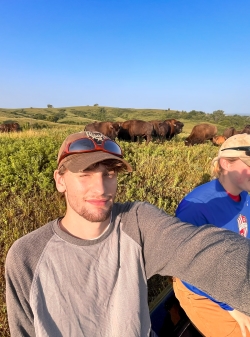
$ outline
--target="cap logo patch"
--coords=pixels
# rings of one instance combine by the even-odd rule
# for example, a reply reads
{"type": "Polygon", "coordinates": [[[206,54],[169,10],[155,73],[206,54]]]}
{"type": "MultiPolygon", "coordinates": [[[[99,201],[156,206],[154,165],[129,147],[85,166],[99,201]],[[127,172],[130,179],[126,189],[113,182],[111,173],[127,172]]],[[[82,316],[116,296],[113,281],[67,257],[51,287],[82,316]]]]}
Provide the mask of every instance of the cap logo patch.
{"type": "Polygon", "coordinates": [[[109,137],[107,137],[101,133],[94,132],[90,131],[86,131],[86,133],[87,137],[88,137],[94,140],[98,145],[102,144],[103,141],[108,138],[109,137]]]}

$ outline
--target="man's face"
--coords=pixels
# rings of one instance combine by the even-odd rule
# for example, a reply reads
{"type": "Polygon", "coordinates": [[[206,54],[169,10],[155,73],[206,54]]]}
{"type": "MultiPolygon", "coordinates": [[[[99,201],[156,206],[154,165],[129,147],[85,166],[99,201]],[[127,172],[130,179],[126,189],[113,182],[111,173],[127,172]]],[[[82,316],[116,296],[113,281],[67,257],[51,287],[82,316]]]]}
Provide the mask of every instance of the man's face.
{"type": "Polygon", "coordinates": [[[250,192],[250,167],[243,162],[239,159],[230,164],[230,167],[228,171],[228,176],[232,185],[237,193],[233,193],[234,195],[238,194],[243,191],[245,191],[250,192]]]}
{"type": "MultiPolygon", "coordinates": [[[[95,168],[77,173],[73,173],[67,170],[61,178],[58,190],[65,193],[65,196],[67,204],[67,212],[76,213],[85,219],[91,222],[103,222],[109,218],[117,189],[117,172],[112,171],[108,171],[104,165],[101,164],[95,168]],[[64,187],[64,191],[61,188],[62,184],[64,187]]],[[[57,178],[56,181],[58,187],[57,178]]]]}

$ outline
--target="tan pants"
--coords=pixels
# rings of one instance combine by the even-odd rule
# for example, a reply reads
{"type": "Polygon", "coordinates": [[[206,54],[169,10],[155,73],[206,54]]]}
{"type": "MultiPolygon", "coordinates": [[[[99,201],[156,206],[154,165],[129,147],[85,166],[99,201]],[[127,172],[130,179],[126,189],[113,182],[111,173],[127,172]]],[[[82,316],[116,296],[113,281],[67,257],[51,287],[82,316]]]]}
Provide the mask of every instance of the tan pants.
{"type": "MultiPolygon", "coordinates": [[[[173,282],[173,286],[175,295],[179,301],[181,306],[184,310],[189,318],[197,329],[206,337],[242,337],[240,328],[238,324],[231,316],[227,311],[222,309],[219,305],[205,297],[196,294],[187,289],[179,279],[174,278],[173,282]]],[[[250,337],[250,334],[247,330],[246,336],[250,337]]]]}

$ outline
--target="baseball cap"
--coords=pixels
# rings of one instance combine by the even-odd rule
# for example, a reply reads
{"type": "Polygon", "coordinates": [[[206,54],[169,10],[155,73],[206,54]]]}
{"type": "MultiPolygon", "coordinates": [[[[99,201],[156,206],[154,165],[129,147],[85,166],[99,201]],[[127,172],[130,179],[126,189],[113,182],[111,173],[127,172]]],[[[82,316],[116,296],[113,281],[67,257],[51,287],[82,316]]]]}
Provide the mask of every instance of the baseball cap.
{"type": "Polygon", "coordinates": [[[123,155],[120,146],[114,141],[100,132],[90,131],[84,131],[72,134],[71,134],[64,140],[59,150],[57,160],[58,165],[58,169],[63,165],[65,168],[74,173],[87,169],[90,166],[96,163],[106,160],[110,159],[114,159],[120,161],[124,166],[128,172],[132,172],[132,168],[128,162],[122,159],[123,155]]]}
{"type": "Polygon", "coordinates": [[[250,166],[250,135],[245,133],[243,134],[237,134],[228,138],[222,145],[220,148],[218,155],[213,161],[217,160],[220,158],[238,158],[242,161],[247,165],[250,166]]]}

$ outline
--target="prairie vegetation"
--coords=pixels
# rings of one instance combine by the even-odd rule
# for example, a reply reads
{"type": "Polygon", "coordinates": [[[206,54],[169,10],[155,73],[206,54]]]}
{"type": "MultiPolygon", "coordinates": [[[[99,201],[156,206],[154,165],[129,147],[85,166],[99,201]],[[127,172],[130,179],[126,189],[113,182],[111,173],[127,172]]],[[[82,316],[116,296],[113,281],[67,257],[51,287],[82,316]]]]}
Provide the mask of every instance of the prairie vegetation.
{"type": "Polygon", "coordinates": [[[190,133],[193,126],[199,123],[206,122],[216,124],[218,128],[218,134],[220,134],[228,127],[234,126],[238,130],[242,130],[245,125],[250,124],[250,117],[238,114],[227,116],[223,110],[217,110],[210,113],[206,113],[202,111],[193,110],[188,112],[169,109],[143,109],[121,108],[101,106],[97,104],[93,106],[79,106],[54,108],[51,104],[49,108],[34,108],[34,107],[19,109],[6,109],[0,108],[0,123],[11,122],[18,122],[24,130],[31,129],[56,128],[72,125],[79,126],[84,126],[95,121],[107,121],[120,122],[131,119],[141,119],[146,121],[153,120],[163,120],[173,118],[177,119],[184,123],[184,131],[190,133]]]}
{"type": "MultiPolygon", "coordinates": [[[[82,126],[64,126],[52,129],[34,130],[24,131],[20,133],[0,135],[0,175],[1,179],[0,190],[1,213],[0,222],[0,243],[1,247],[0,264],[0,336],[9,337],[5,301],[4,263],[7,251],[13,242],[20,237],[43,225],[49,221],[64,214],[65,210],[64,201],[56,191],[53,179],[53,172],[56,167],[57,152],[64,138],[70,133],[82,130],[82,126]]],[[[120,174],[117,196],[117,201],[122,201],[146,200],[162,208],[170,214],[174,214],[176,207],[183,196],[196,186],[210,180],[210,164],[218,149],[209,142],[205,144],[189,147],[185,147],[183,140],[187,134],[181,134],[172,140],[163,143],[151,142],[147,145],[143,143],[118,142],[124,151],[124,158],[130,162],[134,170],[131,174],[120,174]]],[[[155,276],[149,282],[149,301],[161,291],[168,280],[155,276]]]]}
{"type": "MultiPolygon", "coordinates": [[[[123,149],[125,158],[130,162],[134,169],[133,173],[120,175],[117,196],[117,201],[147,200],[173,215],[180,199],[196,186],[210,180],[210,164],[218,149],[209,142],[205,144],[185,148],[184,140],[190,133],[194,125],[205,122],[217,125],[219,135],[228,127],[233,126],[239,131],[250,122],[250,117],[237,115],[227,117],[222,110],[215,111],[211,114],[207,114],[201,111],[186,111],[146,109],[131,109],[102,107],[96,104],[94,106],[53,108],[52,104],[49,108],[0,109],[0,123],[15,122],[19,123],[23,131],[19,133],[0,134],[0,153],[1,157],[0,166],[0,201],[2,207],[0,221],[0,243],[1,247],[0,264],[0,336],[9,337],[5,300],[4,264],[6,255],[9,248],[15,240],[41,226],[53,219],[64,214],[65,210],[64,201],[55,189],[53,178],[53,172],[56,167],[56,161],[58,149],[66,135],[82,130],[86,124],[96,121],[123,121],[131,119],[154,120],[162,120],[174,118],[184,123],[183,132],[172,140],[163,143],[151,142],[147,145],[144,141],[140,144],[120,141],[119,143],[123,149]]],[[[149,280],[149,303],[153,300],[168,282],[167,278],[156,275],[149,280]]]]}

